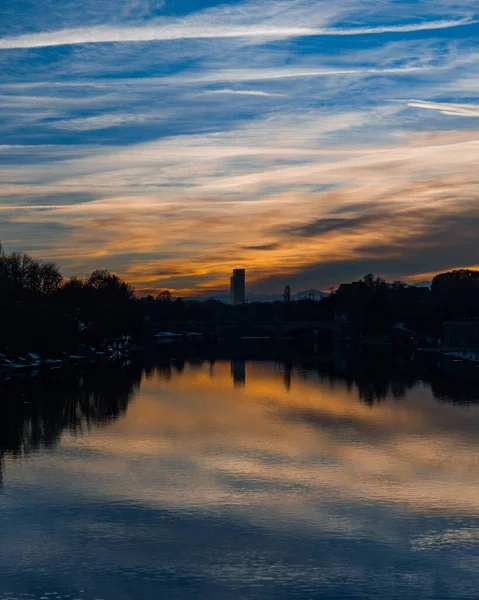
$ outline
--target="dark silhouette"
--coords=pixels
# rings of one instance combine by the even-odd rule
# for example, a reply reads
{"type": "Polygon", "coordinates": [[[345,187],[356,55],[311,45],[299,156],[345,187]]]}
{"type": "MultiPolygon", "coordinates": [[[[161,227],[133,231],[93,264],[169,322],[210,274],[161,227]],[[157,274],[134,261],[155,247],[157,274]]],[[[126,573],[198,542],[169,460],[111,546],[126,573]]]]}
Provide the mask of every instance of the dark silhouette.
{"type": "Polygon", "coordinates": [[[82,344],[99,345],[117,336],[132,334],[142,326],[138,303],[131,287],[115,275],[103,270],[95,270],[87,279],[73,278],[65,281],[54,263],[36,260],[26,254],[12,253],[7,255],[0,245],[0,326],[2,333],[0,340],[0,351],[5,353],[48,352],[70,351],[82,344]]]}
{"type": "Polygon", "coordinates": [[[138,364],[129,362],[124,364],[113,363],[98,365],[92,365],[82,370],[63,370],[51,371],[44,377],[5,377],[0,380],[1,401],[0,406],[0,482],[2,470],[2,461],[5,454],[15,457],[24,456],[42,447],[54,447],[64,431],[78,433],[94,425],[106,425],[126,412],[131,397],[140,384],[142,369],[138,364]]]}
{"type": "Polygon", "coordinates": [[[50,296],[59,289],[62,282],[62,277],[58,269],[54,263],[50,262],[45,262],[36,260],[26,254],[17,253],[5,254],[3,247],[0,242],[0,291],[2,298],[8,297],[12,301],[28,301],[36,300],[50,296]]]}
{"type": "Polygon", "coordinates": [[[77,322],[77,327],[91,343],[105,338],[109,339],[115,336],[134,332],[141,322],[141,318],[136,308],[137,303],[134,294],[133,288],[115,275],[105,270],[96,270],[88,277],[84,279],[73,278],[64,283],[57,292],[55,300],[77,322]]]}
{"type": "Polygon", "coordinates": [[[241,387],[245,386],[246,380],[246,361],[239,359],[233,359],[231,362],[231,373],[235,387],[241,387]]]}
{"type": "Polygon", "coordinates": [[[438,274],[432,281],[431,289],[434,293],[441,294],[452,294],[457,295],[462,293],[471,294],[477,294],[479,291],[479,271],[477,271],[466,269],[460,269],[444,273],[438,274]]]}
{"type": "MultiPolygon", "coordinates": [[[[212,299],[205,301],[174,299],[168,289],[161,292],[155,297],[137,298],[132,287],[114,274],[104,270],[95,270],[89,277],[64,280],[54,263],[38,261],[25,254],[6,254],[0,246],[0,353],[43,352],[73,352],[80,344],[97,347],[111,344],[114,339],[136,338],[145,344],[153,341],[155,333],[162,331],[199,333],[213,337],[266,336],[280,337],[291,336],[331,344],[338,339],[338,330],[351,341],[407,351],[419,344],[432,343],[430,338],[441,339],[444,321],[479,318],[479,271],[461,269],[436,275],[430,288],[410,286],[400,281],[389,282],[370,273],[358,281],[341,285],[327,297],[293,300],[289,286],[284,287],[283,301],[264,303],[259,302],[228,304],[212,299]]],[[[244,270],[235,270],[243,284],[244,270]]]]}
{"type": "Polygon", "coordinates": [[[236,305],[245,304],[245,269],[234,269],[232,276],[230,279],[230,298],[231,304],[236,305]]]}
{"type": "Polygon", "coordinates": [[[167,290],[166,290],[159,293],[158,294],[156,298],[156,300],[161,301],[165,301],[170,302],[172,298],[172,297],[171,293],[167,290]]]}

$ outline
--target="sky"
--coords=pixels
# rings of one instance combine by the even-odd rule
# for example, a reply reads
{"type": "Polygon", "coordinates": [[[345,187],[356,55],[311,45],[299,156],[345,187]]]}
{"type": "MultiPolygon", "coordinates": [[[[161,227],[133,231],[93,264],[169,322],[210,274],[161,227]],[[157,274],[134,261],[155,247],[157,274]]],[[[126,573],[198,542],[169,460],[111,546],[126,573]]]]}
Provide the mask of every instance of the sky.
{"type": "Polygon", "coordinates": [[[238,0],[221,3],[211,0],[3,0],[0,4],[0,239],[7,251],[25,251],[38,258],[56,261],[65,275],[85,276],[95,268],[106,268],[125,278],[142,294],[167,289],[178,295],[209,295],[226,288],[232,268],[247,268],[248,291],[278,293],[289,283],[293,292],[314,287],[325,290],[372,272],[392,280],[429,281],[438,271],[479,266],[479,8],[472,0],[238,0]]]}

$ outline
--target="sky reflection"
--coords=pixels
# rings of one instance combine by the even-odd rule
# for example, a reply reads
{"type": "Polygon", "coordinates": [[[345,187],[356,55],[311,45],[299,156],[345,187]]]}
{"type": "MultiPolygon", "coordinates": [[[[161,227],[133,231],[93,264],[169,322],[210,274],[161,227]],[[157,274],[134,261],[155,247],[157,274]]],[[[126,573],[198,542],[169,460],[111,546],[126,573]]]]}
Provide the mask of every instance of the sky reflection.
{"type": "MultiPolygon", "coordinates": [[[[313,500],[327,489],[346,497],[369,501],[377,500],[405,504],[410,508],[474,512],[479,510],[477,447],[472,422],[479,427],[479,409],[469,407],[462,410],[450,405],[439,408],[427,385],[414,387],[414,403],[391,399],[373,410],[362,402],[341,383],[327,384],[311,373],[294,373],[290,390],[286,389],[278,368],[270,364],[242,363],[238,360],[232,363],[216,363],[213,369],[186,364],[182,372],[172,370],[172,377],[166,382],[158,373],[142,381],[141,397],[130,406],[127,418],[86,443],[111,461],[122,460],[124,454],[134,459],[137,455],[153,457],[152,469],[160,456],[181,462],[188,472],[194,471],[191,493],[184,495],[183,473],[177,490],[171,480],[158,495],[156,473],[154,486],[155,502],[210,508],[243,505],[243,490],[236,487],[233,481],[260,482],[259,489],[248,490],[248,499],[259,504],[285,505],[290,487],[294,513],[299,514],[295,486],[302,490],[303,510],[309,514],[308,497],[313,500]],[[278,499],[277,486],[284,487],[287,492],[278,499]]],[[[136,500],[149,501],[143,486],[132,486],[136,500]]],[[[85,447],[84,438],[64,439],[64,445],[85,447]]]]}
{"type": "Polygon", "coordinates": [[[479,496],[478,449],[479,405],[437,401],[428,382],[417,377],[400,391],[393,385],[378,404],[364,401],[356,385],[321,369],[295,366],[285,378],[286,365],[267,361],[177,361],[154,366],[143,372],[139,389],[131,394],[127,411],[105,427],[100,420],[81,432],[64,432],[54,449],[37,451],[22,461],[6,452],[3,490],[0,496],[6,539],[11,540],[8,551],[0,550],[0,591],[7,581],[19,587],[19,565],[26,571],[26,587],[54,582],[71,590],[75,566],[80,560],[89,583],[80,584],[94,598],[156,597],[158,586],[172,597],[278,597],[279,590],[288,598],[314,597],[323,589],[327,598],[342,597],[356,589],[359,598],[400,597],[399,593],[425,598],[467,598],[476,581],[479,496]],[[64,554],[65,572],[58,573],[54,566],[64,554]],[[119,582],[137,587],[129,596],[119,582]]]}

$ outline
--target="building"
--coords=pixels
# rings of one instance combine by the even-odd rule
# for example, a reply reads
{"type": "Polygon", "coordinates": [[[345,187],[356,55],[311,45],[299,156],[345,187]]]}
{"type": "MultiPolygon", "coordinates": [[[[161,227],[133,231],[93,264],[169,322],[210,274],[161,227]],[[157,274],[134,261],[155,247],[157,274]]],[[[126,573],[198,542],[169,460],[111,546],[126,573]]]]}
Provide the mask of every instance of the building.
{"type": "Polygon", "coordinates": [[[230,300],[232,305],[245,304],[245,269],[234,269],[232,277],[230,279],[230,300]]]}

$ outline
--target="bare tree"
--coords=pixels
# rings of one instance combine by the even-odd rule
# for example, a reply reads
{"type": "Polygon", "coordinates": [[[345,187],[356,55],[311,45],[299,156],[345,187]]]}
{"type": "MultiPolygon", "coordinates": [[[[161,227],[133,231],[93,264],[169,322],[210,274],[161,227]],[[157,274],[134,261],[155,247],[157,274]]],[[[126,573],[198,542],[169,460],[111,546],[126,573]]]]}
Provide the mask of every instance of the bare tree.
{"type": "Polygon", "coordinates": [[[160,292],[156,297],[157,300],[162,301],[171,301],[172,297],[171,293],[167,290],[163,290],[165,291],[160,292]]]}
{"type": "Polygon", "coordinates": [[[51,262],[45,262],[37,260],[27,254],[15,253],[6,254],[0,243],[0,281],[3,288],[9,290],[10,293],[16,295],[20,294],[49,295],[58,290],[62,282],[62,277],[56,265],[51,262]]]}

